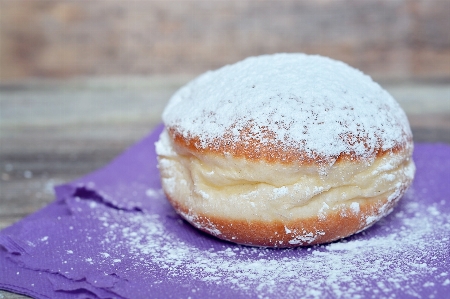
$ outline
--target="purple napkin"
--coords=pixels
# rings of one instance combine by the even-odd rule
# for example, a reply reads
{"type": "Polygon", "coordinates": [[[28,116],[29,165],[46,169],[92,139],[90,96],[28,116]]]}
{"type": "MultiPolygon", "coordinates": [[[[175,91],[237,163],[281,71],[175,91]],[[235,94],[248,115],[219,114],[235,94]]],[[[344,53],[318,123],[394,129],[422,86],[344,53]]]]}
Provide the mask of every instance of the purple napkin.
{"type": "Polygon", "coordinates": [[[218,240],[193,228],[179,217],[167,202],[161,189],[154,148],[162,126],[105,167],[80,179],[56,188],[56,200],[48,206],[0,232],[0,288],[40,298],[267,298],[377,298],[381,297],[412,298],[422,297],[443,298],[450,292],[450,145],[416,144],[414,156],[417,168],[416,180],[394,212],[366,231],[341,241],[321,246],[283,250],[246,247],[218,240]]]}

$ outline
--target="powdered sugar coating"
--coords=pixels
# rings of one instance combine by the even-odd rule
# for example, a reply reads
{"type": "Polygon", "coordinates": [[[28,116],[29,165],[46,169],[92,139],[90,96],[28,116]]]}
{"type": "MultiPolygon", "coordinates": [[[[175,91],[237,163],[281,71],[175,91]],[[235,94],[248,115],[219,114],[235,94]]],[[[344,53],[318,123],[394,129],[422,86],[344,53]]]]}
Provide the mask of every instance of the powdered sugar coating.
{"type": "Polygon", "coordinates": [[[391,96],[368,76],[344,63],[324,57],[301,54],[275,54],[248,58],[238,63],[205,73],[183,87],[172,97],[163,114],[164,124],[186,139],[196,138],[195,147],[199,149],[226,147],[232,153],[235,146],[257,141],[263,147],[277,148],[288,152],[294,150],[309,158],[321,157],[329,160],[337,157],[342,153],[364,158],[373,158],[379,150],[385,151],[399,146],[403,147],[411,142],[412,136],[405,113],[391,96]]]}

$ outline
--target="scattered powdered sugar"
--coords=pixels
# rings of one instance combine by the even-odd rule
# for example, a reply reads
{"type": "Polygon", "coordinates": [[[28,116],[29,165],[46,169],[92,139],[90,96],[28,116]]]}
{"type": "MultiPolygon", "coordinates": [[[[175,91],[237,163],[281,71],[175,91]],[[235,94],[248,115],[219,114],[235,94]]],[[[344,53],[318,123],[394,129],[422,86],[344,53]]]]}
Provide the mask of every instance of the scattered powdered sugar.
{"type": "Polygon", "coordinates": [[[289,191],[288,187],[284,186],[278,188],[274,188],[273,190],[274,196],[274,199],[287,195],[289,192],[289,191]]]}
{"type": "Polygon", "coordinates": [[[147,189],[145,193],[146,195],[147,196],[151,198],[156,198],[164,194],[164,193],[162,189],[153,189],[149,188],[151,189],[147,189]]]}
{"type": "Polygon", "coordinates": [[[327,211],[330,208],[329,205],[324,202],[323,202],[322,206],[318,212],[318,216],[321,221],[325,220],[327,211]]]}
{"type": "Polygon", "coordinates": [[[199,137],[198,147],[205,148],[222,139],[229,149],[237,143],[245,143],[253,139],[259,140],[263,145],[280,146],[287,150],[294,149],[300,150],[313,158],[318,155],[326,157],[336,156],[342,153],[353,153],[361,157],[371,157],[380,146],[383,150],[391,149],[399,143],[404,144],[411,134],[405,113],[391,96],[368,76],[344,63],[324,57],[299,54],[277,54],[248,58],[238,63],[205,73],[182,88],[172,97],[163,114],[164,123],[186,138],[199,137]]]}
{"type": "MultiPolygon", "coordinates": [[[[402,204],[402,209],[375,225],[376,233],[364,232],[352,238],[325,245],[285,250],[279,250],[249,247],[232,244],[214,245],[205,249],[182,239],[176,230],[167,228],[167,218],[157,214],[112,212],[103,214],[100,219],[108,229],[102,245],[109,251],[100,253],[102,257],[116,264],[129,258],[130,270],[141,271],[143,276],[157,268],[166,275],[167,279],[184,278],[213,285],[219,285],[242,292],[250,297],[267,298],[275,297],[290,298],[323,298],[327,297],[340,298],[393,298],[399,293],[414,297],[421,297],[417,290],[425,288],[430,289],[429,296],[433,299],[433,285],[446,286],[450,284],[448,273],[438,270],[441,262],[449,263],[450,242],[448,236],[450,232],[450,215],[439,212],[439,203],[426,207],[413,201],[402,204]],[[127,252],[127,256],[123,256],[123,252],[127,252]]],[[[178,225],[179,230],[187,229],[187,224],[179,219],[173,219],[178,225]]],[[[360,206],[356,203],[351,203],[352,210],[356,211],[360,206]]],[[[414,196],[410,190],[409,197],[414,196]]]]}
{"type": "Polygon", "coordinates": [[[358,214],[360,211],[360,206],[358,202],[352,202],[350,205],[350,209],[356,214],[358,214]]]}
{"type": "Polygon", "coordinates": [[[321,236],[325,235],[325,232],[323,231],[316,231],[315,233],[311,232],[303,231],[303,235],[297,235],[292,239],[287,242],[290,244],[294,244],[292,245],[299,244],[309,244],[316,240],[319,236],[321,236]]]}

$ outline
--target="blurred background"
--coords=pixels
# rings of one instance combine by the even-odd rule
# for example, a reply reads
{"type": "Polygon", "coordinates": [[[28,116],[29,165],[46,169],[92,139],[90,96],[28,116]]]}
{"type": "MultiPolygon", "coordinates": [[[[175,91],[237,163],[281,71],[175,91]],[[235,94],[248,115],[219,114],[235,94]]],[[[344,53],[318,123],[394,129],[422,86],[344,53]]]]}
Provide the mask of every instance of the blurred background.
{"type": "Polygon", "coordinates": [[[279,52],[302,52],[325,55],[342,60],[380,80],[435,80],[441,82],[450,80],[450,0],[382,0],[350,1],[330,0],[308,1],[225,1],[216,0],[146,1],[67,1],[1,0],[0,21],[0,77],[2,81],[20,80],[33,77],[56,78],[69,78],[75,76],[145,75],[178,74],[195,74],[243,59],[248,56],[279,52]]]}
{"type": "MultiPolygon", "coordinates": [[[[133,0],[129,1],[107,0],[0,0],[0,230],[53,200],[53,186],[86,174],[106,164],[126,148],[150,132],[161,120],[161,113],[170,96],[182,85],[202,72],[236,62],[248,56],[281,52],[301,52],[324,55],[344,61],[370,75],[392,94],[406,111],[412,127],[415,142],[450,142],[450,0],[351,0],[281,1],[191,0],[169,1],[133,0]]],[[[0,291],[0,298],[22,298],[24,297],[0,291]]]]}

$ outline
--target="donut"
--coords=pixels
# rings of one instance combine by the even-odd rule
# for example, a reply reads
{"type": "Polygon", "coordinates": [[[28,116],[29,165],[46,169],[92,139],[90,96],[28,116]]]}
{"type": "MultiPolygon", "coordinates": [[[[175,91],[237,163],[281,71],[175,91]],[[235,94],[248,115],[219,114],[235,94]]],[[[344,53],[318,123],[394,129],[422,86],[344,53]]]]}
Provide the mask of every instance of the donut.
{"type": "Polygon", "coordinates": [[[313,245],[335,241],[366,229],[391,212],[413,180],[416,168],[412,159],[413,146],[411,130],[405,113],[391,95],[366,75],[344,63],[326,57],[296,53],[282,53],[248,58],[237,63],[204,73],[181,88],[171,97],[162,114],[164,129],[155,145],[162,186],[167,198],[178,214],[195,227],[218,238],[243,245],[282,248],[313,245]]]}

